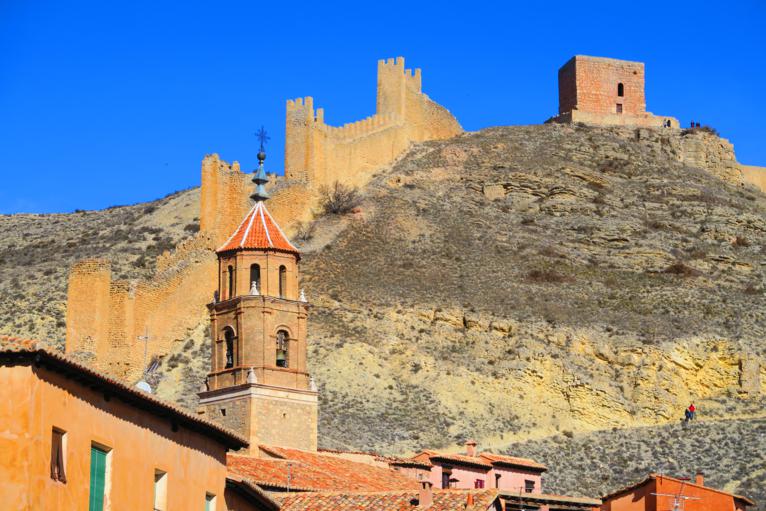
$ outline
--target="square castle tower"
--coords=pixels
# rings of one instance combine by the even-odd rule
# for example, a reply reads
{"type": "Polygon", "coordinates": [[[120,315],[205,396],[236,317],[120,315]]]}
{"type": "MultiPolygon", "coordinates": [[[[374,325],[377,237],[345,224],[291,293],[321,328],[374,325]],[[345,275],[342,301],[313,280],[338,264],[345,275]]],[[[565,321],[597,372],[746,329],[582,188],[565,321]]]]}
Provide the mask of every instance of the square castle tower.
{"type": "Polygon", "coordinates": [[[580,122],[597,125],[613,125],[680,128],[678,120],[667,116],[656,116],[646,110],[644,63],[605,58],[578,55],[572,58],[560,68],[558,73],[559,93],[559,115],[551,120],[555,122],[572,123],[580,122]]]}

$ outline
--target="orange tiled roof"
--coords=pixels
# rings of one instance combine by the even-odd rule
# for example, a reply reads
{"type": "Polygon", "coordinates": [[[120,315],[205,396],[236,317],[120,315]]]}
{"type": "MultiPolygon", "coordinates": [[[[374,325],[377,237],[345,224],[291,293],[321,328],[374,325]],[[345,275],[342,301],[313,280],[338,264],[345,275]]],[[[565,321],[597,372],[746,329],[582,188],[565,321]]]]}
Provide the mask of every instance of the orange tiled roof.
{"type": "Polygon", "coordinates": [[[482,452],[479,456],[493,464],[508,465],[519,467],[523,467],[535,470],[547,471],[547,466],[530,459],[497,454],[486,452],[482,452]]]}
{"type": "Polygon", "coordinates": [[[754,506],[755,502],[750,498],[740,495],[730,493],[707,486],[698,485],[690,481],[683,480],[669,476],[652,473],[640,481],[631,485],[625,487],[603,496],[602,499],[605,502],[612,498],[632,491],[655,479],[661,478],[689,486],[703,489],[709,491],[729,496],[742,501],[749,505],[754,506]]]}
{"type": "MultiPolygon", "coordinates": [[[[418,507],[418,491],[398,491],[400,492],[346,493],[315,493],[289,494],[276,498],[282,502],[281,511],[415,511],[422,508],[418,507]]],[[[428,511],[486,511],[497,500],[497,490],[433,490],[433,503],[428,511]],[[473,505],[468,505],[469,495],[473,498],[473,505]]]]}
{"type": "Polygon", "coordinates": [[[253,207],[231,237],[220,247],[215,251],[219,253],[237,250],[271,250],[299,254],[298,249],[294,246],[271,216],[263,202],[259,200],[253,207]]]}
{"type": "Polygon", "coordinates": [[[189,429],[194,430],[213,438],[230,448],[237,449],[248,445],[248,441],[237,433],[209,420],[204,419],[191,412],[148,393],[127,385],[105,374],[84,365],[36,340],[0,335],[0,358],[15,360],[39,358],[43,364],[70,373],[74,373],[88,385],[106,388],[118,396],[122,396],[135,407],[164,416],[170,416],[189,429]]]}
{"type": "Polygon", "coordinates": [[[493,465],[505,465],[526,468],[532,470],[546,471],[547,467],[544,465],[529,459],[496,454],[489,452],[483,452],[476,456],[470,456],[463,454],[442,453],[430,450],[424,450],[412,458],[412,460],[423,462],[430,460],[455,463],[491,469],[493,465]]]}
{"type": "Polygon", "coordinates": [[[288,464],[289,462],[290,488],[297,491],[368,491],[413,490],[418,488],[418,482],[393,470],[313,452],[261,445],[260,450],[275,458],[260,458],[231,454],[227,458],[227,465],[230,472],[245,477],[266,488],[286,489],[288,482],[288,464]]]}
{"type": "Polygon", "coordinates": [[[452,462],[467,465],[482,467],[482,468],[491,469],[492,465],[489,461],[485,460],[478,456],[469,456],[461,454],[441,453],[436,453],[429,456],[431,460],[452,462]]]}

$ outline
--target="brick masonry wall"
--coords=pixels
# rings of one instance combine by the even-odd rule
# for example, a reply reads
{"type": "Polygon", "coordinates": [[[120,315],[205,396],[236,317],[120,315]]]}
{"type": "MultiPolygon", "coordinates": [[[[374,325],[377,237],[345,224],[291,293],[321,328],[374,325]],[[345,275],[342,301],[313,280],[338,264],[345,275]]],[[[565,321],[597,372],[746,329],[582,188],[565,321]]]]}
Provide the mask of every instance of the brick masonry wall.
{"type": "Polygon", "coordinates": [[[646,113],[646,107],[644,87],[644,63],[592,57],[577,56],[566,65],[574,65],[576,80],[576,105],[574,109],[592,113],[609,114],[617,113],[616,108],[617,103],[622,104],[622,114],[627,115],[640,115],[646,113]],[[624,96],[618,96],[618,83],[623,83],[624,96]]]}
{"type": "Polygon", "coordinates": [[[679,128],[679,122],[675,118],[664,116],[656,116],[646,111],[644,63],[598,57],[575,56],[560,68],[558,73],[559,85],[559,115],[551,120],[555,122],[626,126],[679,128]],[[619,84],[622,84],[622,96],[619,95],[619,84]]]}

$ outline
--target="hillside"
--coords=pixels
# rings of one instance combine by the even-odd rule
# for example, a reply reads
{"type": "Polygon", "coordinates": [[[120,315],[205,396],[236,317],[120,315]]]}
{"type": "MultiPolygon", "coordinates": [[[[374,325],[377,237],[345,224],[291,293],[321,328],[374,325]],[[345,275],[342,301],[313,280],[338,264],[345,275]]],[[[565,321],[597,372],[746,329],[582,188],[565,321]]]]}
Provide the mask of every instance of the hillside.
{"type": "MultiPolygon", "coordinates": [[[[511,449],[536,456],[551,466],[549,489],[594,495],[637,478],[658,455],[673,458],[671,469],[686,473],[708,466],[709,480],[735,491],[751,492],[766,485],[766,473],[715,469],[735,465],[744,455],[743,468],[758,467],[766,462],[762,411],[765,376],[764,256],[766,252],[766,195],[734,183],[718,165],[705,169],[684,165],[679,157],[687,137],[714,146],[717,139],[705,133],[670,134],[641,130],[546,125],[487,129],[448,140],[417,145],[392,168],[383,170],[365,190],[360,214],[324,217],[300,229],[296,242],[303,246],[303,285],[312,304],[310,362],[320,388],[320,441],[324,447],[366,449],[395,453],[456,444],[473,435],[485,446],[511,449]],[[706,421],[694,425],[694,459],[672,454],[683,408],[694,399],[706,421]],[[589,459],[613,468],[613,447],[623,443],[637,462],[614,468],[612,475],[580,479],[578,471],[589,459]],[[560,452],[584,453],[561,460],[560,452]]],[[[193,232],[198,210],[195,191],[187,191],[150,204],[68,215],[0,217],[0,228],[13,235],[0,240],[0,332],[62,340],[67,267],[78,257],[116,257],[118,275],[141,276],[152,272],[152,256],[193,232]]],[[[200,324],[165,362],[157,378],[159,394],[192,406],[206,364],[205,313],[200,311],[200,324]]]]}

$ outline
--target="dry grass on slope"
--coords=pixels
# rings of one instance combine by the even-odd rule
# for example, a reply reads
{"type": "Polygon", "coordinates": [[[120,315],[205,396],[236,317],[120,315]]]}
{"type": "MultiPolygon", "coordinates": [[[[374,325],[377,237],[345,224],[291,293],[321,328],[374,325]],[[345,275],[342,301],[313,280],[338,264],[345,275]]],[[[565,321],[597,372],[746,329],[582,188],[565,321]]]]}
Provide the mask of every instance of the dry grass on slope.
{"type": "Polygon", "coordinates": [[[538,441],[529,441],[511,445],[505,451],[514,455],[530,457],[543,462],[550,468],[544,483],[547,492],[594,496],[600,496],[640,480],[650,472],[663,473],[673,476],[692,477],[699,470],[705,473],[705,485],[753,498],[762,510],[766,502],[766,424],[766,418],[745,419],[711,421],[695,421],[686,425],[680,422],[664,426],[598,432],[587,434],[562,435],[538,441]]]}

